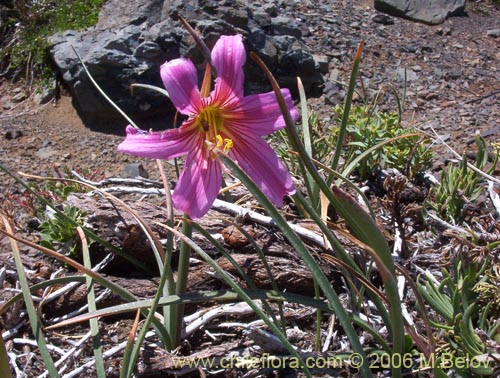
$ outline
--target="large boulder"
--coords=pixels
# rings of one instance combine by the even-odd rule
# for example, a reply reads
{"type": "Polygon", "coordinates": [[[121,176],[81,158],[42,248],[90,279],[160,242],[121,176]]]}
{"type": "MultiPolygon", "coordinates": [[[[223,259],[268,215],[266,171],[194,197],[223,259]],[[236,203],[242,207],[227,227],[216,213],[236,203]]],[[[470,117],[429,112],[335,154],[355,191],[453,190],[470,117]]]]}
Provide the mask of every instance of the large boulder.
{"type": "MultiPolygon", "coordinates": [[[[169,128],[168,120],[172,120],[175,110],[169,100],[156,92],[137,88],[131,96],[130,87],[133,82],[162,86],[159,71],[161,64],[168,60],[186,55],[202,70],[204,66],[203,58],[192,38],[181,25],[178,19],[181,14],[200,34],[211,49],[221,34],[244,34],[247,51],[255,51],[266,63],[282,86],[295,90],[297,76],[301,77],[307,91],[321,87],[322,77],[313,56],[301,40],[302,32],[306,28],[293,18],[278,17],[276,8],[267,4],[252,4],[238,0],[188,2],[181,0],[132,0],[125,2],[118,0],[107,0],[104,5],[97,25],[82,32],[68,31],[52,37],[50,53],[62,80],[72,96],[74,105],[85,124],[93,129],[112,132],[123,132],[126,122],[118,112],[114,110],[94,86],[83,68],[74,51],[78,52],[93,78],[113,101],[143,128],[169,128]]],[[[271,89],[262,70],[249,58],[245,67],[247,94],[271,89]]]]}
{"type": "Polygon", "coordinates": [[[375,9],[385,13],[429,24],[437,24],[441,23],[447,18],[454,15],[463,14],[465,9],[465,0],[375,0],[374,3],[375,9]]]}

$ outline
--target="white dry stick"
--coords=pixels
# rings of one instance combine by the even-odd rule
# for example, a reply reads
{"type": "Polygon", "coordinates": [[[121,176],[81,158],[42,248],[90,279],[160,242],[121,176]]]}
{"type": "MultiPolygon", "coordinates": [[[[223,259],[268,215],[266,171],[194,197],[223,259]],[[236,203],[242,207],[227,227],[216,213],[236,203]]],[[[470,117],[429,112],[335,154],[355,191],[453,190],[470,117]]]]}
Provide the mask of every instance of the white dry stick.
{"type": "Polygon", "coordinates": [[[334,334],[334,327],[336,322],[336,318],[335,314],[332,314],[330,320],[328,331],[325,341],[323,345],[322,352],[325,353],[329,350],[330,344],[333,338],[334,334]]]}
{"type": "Polygon", "coordinates": [[[0,287],[3,287],[3,284],[5,280],[7,275],[7,271],[5,267],[1,267],[0,270],[0,287]]]}
{"type": "Polygon", "coordinates": [[[494,190],[494,182],[490,180],[488,180],[488,191],[492,202],[496,210],[497,214],[499,214],[500,216],[500,197],[498,193],[494,190]]]}
{"type": "Polygon", "coordinates": [[[17,366],[17,357],[15,353],[9,352],[7,353],[10,361],[10,366],[13,367],[16,375],[16,378],[26,378],[26,376],[22,370],[17,366]]]}
{"type": "MultiPolygon", "coordinates": [[[[88,309],[88,304],[85,304],[80,308],[73,311],[68,314],[48,320],[46,325],[50,325],[55,324],[60,322],[74,317],[87,311],[88,309]]],[[[108,289],[105,289],[95,300],[96,303],[98,303],[102,300],[105,299],[108,294],[112,291],[108,289]]]]}
{"type": "MultiPolygon", "coordinates": [[[[100,188],[107,184],[119,184],[128,186],[116,186],[100,189],[108,193],[127,194],[134,194],[155,195],[164,196],[165,192],[161,184],[155,181],[139,178],[132,179],[114,178],[110,178],[97,182],[86,180],[76,172],[72,171],[72,174],[79,180],[83,182],[100,188]],[[154,187],[142,187],[144,186],[156,186],[154,187]]],[[[239,217],[245,217],[248,219],[264,225],[275,225],[274,220],[270,217],[261,214],[247,209],[241,206],[217,199],[213,203],[212,208],[219,211],[232,214],[239,217]]],[[[288,225],[300,236],[324,248],[323,237],[309,230],[291,223],[288,225]]],[[[92,195],[93,191],[87,194],[92,195]]]]}
{"type": "Polygon", "coordinates": [[[25,326],[25,320],[24,320],[26,313],[22,313],[24,314],[20,314],[19,318],[21,321],[17,324],[14,326],[9,328],[9,329],[2,333],[2,337],[4,341],[7,341],[8,340],[18,333],[19,328],[21,328],[24,324],[25,326]]]}
{"type": "MultiPolygon", "coordinates": [[[[212,209],[225,213],[229,213],[235,216],[242,217],[260,224],[268,226],[275,226],[275,221],[270,217],[251,210],[249,210],[241,206],[227,202],[222,200],[216,199],[212,205],[212,209]]],[[[154,195],[165,196],[165,189],[153,188],[127,187],[123,187],[114,187],[102,188],[101,190],[108,193],[123,194],[135,194],[154,195]]],[[[301,237],[312,243],[324,248],[324,244],[323,237],[312,231],[292,223],[288,225],[301,237]]],[[[88,194],[90,195],[94,192],[90,192],[88,194]]]]}
{"type": "MultiPolygon", "coordinates": [[[[5,119],[13,119],[27,115],[30,115],[35,114],[39,111],[51,104],[55,102],[55,99],[52,99],[48,102],[38,107],[37,108],[11,115],[8,115],[0,116],[0,120],[5,119]]],[[[11,111],[24,103],[24,101],[23,101],[10,110],[11,111]]]]}
{"type": "MultiPolygon", "coordinates": [[[[61,365],[70,357],[75,353],[77,349],[91,337],[91,331],[89,331],[81,338],[75,346],[63,354],[61,358],[55,362],[55,366],[58,367],[61,365]]],[[[39,378],[44,378],[48,376],[49,374],[47,370],[46,372],[40,375],[39,378]]],[[[63,369],[59,370],[59,374],[63,373],[63,369]]]]}
{"type": "MultiPolygon", "coordinates": [[[[474,171],[483,177],[490,181],[492,181],[498,184],[500,184],[500,179],[498,179],[484,172],[472,164],[468,162],[467,163],[467,167],[474,171]]],[[[459,154],[452,148],[439,136],[435,130],[431,125],[430,127],[439,142],[443,144],[459,161],[463,161],[463,157],[459,154]]]]}
{"type": "MultiPolygon", "coordinates": [[[[38,344],[36,341],[28,339],[20,338],[14,338],[13,341],[15,344],[28,345],[33,347],[38,348],[38,344]]],[[[50,344],[47,344],[47,349],[50,351],[55,352],[61,355],[65,355],[65,351],[60,348],[50,344]]]]}
{"type": "MultiPolygon", "coordinates": [[[[81,377],[83,372],[88,369],[89,369],[95,364],[95,360],[90,360],[90,361],[79,367],[74,370],[66,375],[62,376],[62,378],[68,378],[81,377]]],[[[126,347],[128,340],[121,343],[108,350],[103,353],[103,358],[105,359],[110,357],[124,349],[126,347]]],[[[146,339],[155,336],[155,332],[150,331],[146,335],[146,339]]]]}
{"type": "Polygon", "coordinates": [[[240,316],[245,315],[252,314],[253,312],[252,308],[245,302],[240,302],[235,304],[227,304],[217,307],[205,312],[199,316],[195,318],[191,316],[192,321],[186,327],[185,332],[186,333],[182,335],[182,339],[188,336],[194,332],[201,327],[205,325],[215,318],[221,316],[236,315],[240,316]]]}
{"type": "MultiPolygon", "coordinates": [[[[72,282],[64,286],[59,289],[52,292],[47,296],[43,298],[43,304],[49,303],[59,298],[59,297],[75,288],[77,286],[83,284],[83,282],[72,282]]],[[[99,263],[94,267],[93,266],[92,271],[97,272],[101,270],[113,257],[113,253],[110,253],[99,263]]]]}
{"type": "Polygon", "coordinates": [[[100,181],[94,181],[88,180],[83,177],[75,171],[70,171],[78,180],[82,182],[96,187],[100,187],[111,184],[116,185],[141,186],[150,187],[163,188],[163,186],[160,182],[140,177],[134,178],[107,178],[100,181]]]}

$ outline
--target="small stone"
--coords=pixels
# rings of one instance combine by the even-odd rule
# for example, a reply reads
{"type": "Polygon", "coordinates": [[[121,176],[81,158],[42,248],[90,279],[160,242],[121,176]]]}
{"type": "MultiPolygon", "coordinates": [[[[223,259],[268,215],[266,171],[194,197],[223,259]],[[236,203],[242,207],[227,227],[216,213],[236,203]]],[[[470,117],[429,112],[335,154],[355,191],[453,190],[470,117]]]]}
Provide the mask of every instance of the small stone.
{"type": "Polygon", "coordinates": [[[27,94],[24,92],[18,92],[20,93],[16,93],[12,98],[12,101],[16,103],[22,102],[23,101],[27,98],[27,94]]]}
{"type": "MultiPolygon", "coordinates": [[[[232,225],[225,228],[220,232],[223,238],[225,243],[232,247],[242,247],[249,244],[250,242],[240,230],[236,226],[232,225]]],[[[246,232],[247,232],[254,240],[257,236],[256,232],[250,227],[243,227],[246,232]]]]}
{"type": "Polygon", "coordinates": [[[339,73],[340,73],[338,69],[334,68],[330,73],[329,79],[331,82],[335,82],[339,80],[339,73]]]}
{"type": "Polygon", "coordinates": [[[398,81],[414,81],[418,79],[418,78],[417,74],[413,71],[409,69],[402,68],[398,68],[396,72],[398,81]]]}
{"type": "Polygon", "coordinates": [[[451,34],[451,29],[447,27],[438,27],[436,30],[436,34],[444,36],[450,36],[451,34]]]}
{"type": "Polygon", "coordinates": [[[53,148],[49,146],[50,147],[43,147],[39,149],[36,153],[37,157],[43,160],[48,159],[57,154],[57,153],[53,148]]]}
{"type": "Polygon", "coordinates": [[[489,29],[491,30],[487,30],[486,35],[492,37],[496,38],[500,37],[500,29],[489,29]]]}
{"type": "Polygon", "coordinates": [[[447,73],[447,76],[451,79],[458,79],[462,77],[463,75],[462,71],[460,70],[452,70],[447,73]]]}
{"type": "Polygon", "coordinates": [[[384,14],[379,13],[372,17],[372,21],[383,25],[392,25],[394,24],[394,20],[393,18],[389,16],[384,14]]]}
{"type": "Polygon", "coordinates": [[[52,88],[46,87],[44,87],[37,91],[34,96],[34,100],[36,104],[41,105],[45,104],[52,100],[55,96],[55,90],[52,88]]]}
{"type": "Polygon", "coordinates": [[[4,133],[4,137],[6,140],[10,140],[17,139],[23,136],[23,135],[22,131],[18,130],[8,130],[4,133]]]}
{"type": "Polygon", "coordinates": [[[2,108],[5,110],[9,110],[13,108],[14,106],[14,104],[8,98],[4,97],[1,100],[2,104],[2,108]]]}
{"type": "Polygon", "coordinates": [[[425,100],[430,101],[430,100],[434,100],[439,98],[439,94],[434,92],[430,92],[432,93],[428,93],[425,97],[425,100]]]}
{"type": "Polygon", "coordinates": [[[411,45],[404,45],[406,46],[401,46],[400,49],[401,52],[412,53],[416,53],[417,49],[415,46],[411,45]]]}
{"type": "Polygon", "coordinates": [[[272,19],[272,26],[273,30],[276,35],[288,35],[293,36],[299,39],[302,38],[302,32],[298,26],[296,21],[287,17],[279,16],[272,19]]]}
{"type": "Polygon", "coordinates": [[[272,17],[273,17],[277,16],[277,8],[275,4],[271,3],[265,3],[263,7],[264,11],[272,17]]]}
{"type": "Polygon", "coordinates": [[[136,177],[148,178],[149,176],[148,172],[146,170],[142,165],[141,163],[132,163],[127,165],[121,173],[120,176],[124,178],[138,178],[136,177]]]}

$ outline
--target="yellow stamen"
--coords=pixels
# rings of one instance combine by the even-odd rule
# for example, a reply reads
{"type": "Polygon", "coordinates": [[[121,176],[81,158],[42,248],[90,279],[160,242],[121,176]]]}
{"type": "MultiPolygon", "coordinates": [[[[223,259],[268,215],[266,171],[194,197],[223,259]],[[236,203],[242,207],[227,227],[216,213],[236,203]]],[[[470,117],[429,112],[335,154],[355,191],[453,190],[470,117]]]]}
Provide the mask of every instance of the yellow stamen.
{"type": "Polygon", "coordinates": [[[211,158],[215,160],[216,156],[214,149],[220,150],[224,153],[228,152],[233,147],[233,143],[232,139],[223,137],[224,133],[224,114],[220,107],[216,105],[209,105],[202,109],[197,116],[195,122],[195,126],[198,127],[199,132],[204,133],[204,138],[208,148],[211,158]]]}
{"type": "Polygon", "coordinates": [[[216,147],[220,149],[222,148],[223,152],[225,153],[230,150],[233,146],[233,142],[232,139],[228,138],[222,138],[222,137],[219,133],[216,137],[217,141],[216,147]]]}
{"type": "Polygon", "coordinates": [[[233,147],[233,143],[232,139],[226,138],[224,138],[224,146],[223,150],[225,154],[228,151],[233,147]]]}

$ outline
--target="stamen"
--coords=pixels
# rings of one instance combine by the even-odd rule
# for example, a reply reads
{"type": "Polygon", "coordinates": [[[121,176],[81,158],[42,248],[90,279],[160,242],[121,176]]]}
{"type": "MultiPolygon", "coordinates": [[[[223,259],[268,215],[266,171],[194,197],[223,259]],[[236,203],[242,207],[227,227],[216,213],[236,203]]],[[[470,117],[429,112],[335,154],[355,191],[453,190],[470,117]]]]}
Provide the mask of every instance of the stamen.
{"type": "Polygon", "coordinates": [[[230,150],[233,146],[233,142],[232,139],[228,138],[224,138],[224,147],[223,149],[224,153],[225,153],[230,150]]]}

